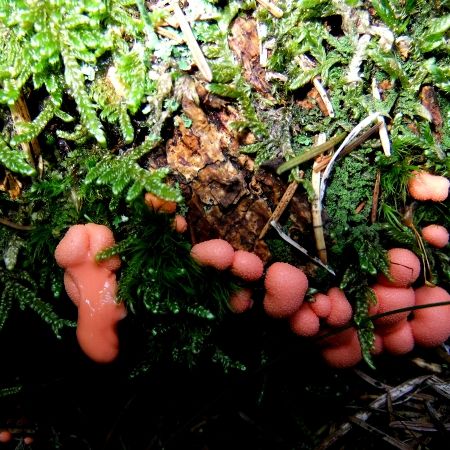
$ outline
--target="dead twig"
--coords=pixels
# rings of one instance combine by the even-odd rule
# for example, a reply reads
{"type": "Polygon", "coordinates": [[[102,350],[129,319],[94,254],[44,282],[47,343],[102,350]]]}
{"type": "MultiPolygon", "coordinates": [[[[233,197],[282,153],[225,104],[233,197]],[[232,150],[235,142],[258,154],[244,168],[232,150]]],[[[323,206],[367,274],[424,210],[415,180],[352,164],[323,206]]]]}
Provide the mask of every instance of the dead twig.
{"type": "Polygon", "coordinates": [[[263,239],[267,232],[270,227],[271,221],[275,221],[277,222],[285,210],[292,198],[299,184],[294,180],[287,188],[278,204],[267,222],[263,228],[259,236],[259,239],[263,239]]]}
{"type": "Polygon", "coordinates": [[[15,223],[5,218],[1,218],[0,216],[0,224],[2,224],[6,226],[17,230],[24,231],[30,231],[34,229],[34,227],[30,225],[23,225],[15,223]]]}
{"type": "Polygon", "coordinates": [[[371,222],[372,224],[376,222],[377,217],[378,205],[380,191],[381,179],[381,171],[377,170],[375,182],[373,190],[372,206],[371,213],[371,222]]]}
{"type": "MultiPolygon", "coordinates": [[[[320,194],[321,172],[316,170],[318,163],[317,158],[313,165],[313,169],[311,177],[311,183],[314,190],[314,198],[311,204],[312,216],[312,221],[315,239],[316,247],[320,260],[325,264],[327,264],[327,254],[322,217],[322,208],[319,200],[320,194]]],[[[322,144],[326,141],[326,137],[325,133],[321,133],[317,136],[316,145],[322,144]]]]}

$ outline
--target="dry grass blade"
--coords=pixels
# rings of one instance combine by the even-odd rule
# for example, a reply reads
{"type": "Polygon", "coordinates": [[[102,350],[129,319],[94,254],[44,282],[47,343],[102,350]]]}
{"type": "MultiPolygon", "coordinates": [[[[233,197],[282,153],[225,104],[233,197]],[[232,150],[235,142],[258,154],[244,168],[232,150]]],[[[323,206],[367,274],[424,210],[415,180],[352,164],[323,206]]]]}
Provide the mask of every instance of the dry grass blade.
{"type": "MultiPolygon", "coordinates": [[[[386,393],[380,396],[375,400],[369,404],[368,409],[374,409],[379,408],[386,404],[387,400],[389,394],[393,402],[394,401],[409,393],[426,381],[431,377],[427,375],[409,380],[391,389],[386,393]]],[[[328,448],[344,436],[352,429],[352,424],[350,420],[341,425],[338,429],[324,440],[320,445],[315,448],[315,450],[324,450],[328,448]]],[[[359,412],[352,417],[362,421],[366,421],[371,416],[372,412],[368,410],[359,412]]]]}
{"type": "Polygon", "coordinates": [[[212,72],[207,62],[187,20],[184,14],[176,1],[173,1],[172,5],[174,9],[174,13],[175,17],[179,23],[182,32],[187,45],[192,54],[194,62],[195,62],[200,72],[207,82],[211,82],[213,77],[212,72]]]}
{"type": "Polygon", "coordinates": [[[359,419],[356,417],[352,417],[349,419],[351,423],[356,425],[362,428],[370,433],[378,436],[382,440],[394,447],[401,450],[411,450],[411,447],[394,438],[383,431],[367,423],[363,420],[359,419]]]}
{"type": "Polygon", "coordinates": [[[320,193],[320,200],[322,203],[325,193],[327,181],[330,175],[333,168],[335,161],[339,158],[340,154],[351,141],[364,129],[373,123],[380,115],[380,113],[376,112],[363,119],[357,126],[354,127],[341,144],[334,154],[327,167],[324,172],[322,179],[320,193]]]}
{"type": "Polygon", "coordinates": [[[296,242],[285,233],[283,231],[280,225],[276,221],[271,221],[271,225],[278,233],[280,237],[295,248],[301,252],[317,264],[325,269],[334,276],[336,275],[332,268],[322,262],[320,259],[310,255],[307,250],[296,242]]]}
{"type": "Polygon", "coordinates": [[[335,115],[332,104],[328,97],[327,93],[320,80],[318,77],[314,77],[313,80],[313,84],[316,89],[318,92],[324,104],[329,117],[335,117],[335,115]]]}
{"type": "MultiPolygon", "coordinates": [[[[327,255],[322,218],[322,206],[319,199],[320,198],[320,194],[321,172],[316,170],[319,163],[316,159],[313,165],[313,169],[311,177],[311,182],[314,192],[314,198],[311,204],[312,216],[312,221],[315,239],[316,247],[320,259],[325,265],[328,262],[327,255]]],[[[326,141],[326,137],[325,133],[320,133],[317,138],[316,145],[322,144],[326,141]]]]}
{"type": "Polygon", "coordinates": [[[450,383],[445,382],[437,377],[436,376],[432,376],[427,382],[428,385],[439,394],[444,397],[450,399],[450,383]]]}
{"type": "Polygon", "coordinates": [[[259,4],[268,10],[273,16],[277,18],[281,18],[282,17],[284,13],[282,9],[277,6],[272,2],[267,0],[257,0],[259,4]]]}
{"type": "MultiPolygon", "coordinates": [[[[402,428],[400,429],[406,428],[409,430],[423,432],[437,432],[437,430],[432,423],[425,422],[421,421],[394,421],[388,424],[392,428],[402,428]]],[[[450,423],[446,423],[444,426],[446,431],[450,431],[450,423]]]]}
{"type": "MultiPolygon", "coordinates": [[[[387,128],[384,117],[380,116],[377,120],[380,125],[379,134],[380,139],[383,150],[386,156],[391,156],[391,147],[388,134],[387,128]]],[[[375,78],[372,81],[372,96],[377,100],[381,101],[381,97],[377,85],[375,78]]]]}

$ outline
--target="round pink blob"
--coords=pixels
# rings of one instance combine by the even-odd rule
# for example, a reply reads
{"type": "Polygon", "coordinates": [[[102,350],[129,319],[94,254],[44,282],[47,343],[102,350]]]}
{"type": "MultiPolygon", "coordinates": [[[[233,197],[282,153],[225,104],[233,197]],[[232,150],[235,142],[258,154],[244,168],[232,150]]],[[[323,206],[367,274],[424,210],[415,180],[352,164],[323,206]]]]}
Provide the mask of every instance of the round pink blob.
{"type": "MultiPolygon", "coordinates": [[[[445,342],[450,336],[450,304],[445,306],[431,307],[415,310],[413,319],[410,322],[416,344],[423,347],[433,347],[438,346],[445,342]]],[[[435,287],[423,286],[415,290],[416,300],[416,305],[428,305],[432,303],[436,303],[446,301],[450,301],[450,294],[445,290],[439,286],[435,287]]]]}
{"type": "Polygon", "coordinates": [[[246,281],[255,281],[262,277],[264,268],[262,260],[255,254],[247,251],[241,250],[235,251],[233,261],[231,267],[231,272],[236,276],[246,281]]]}
{"type": "Polygon", "coordinates": [[[413,350],[415,342],[411,326],[408,321],[400,322],[400,325],[396,327],[390,332],[383,336],[383,346],[385,350],[389,353],[396,355],[402,355],[407,353],[413,350]]]}
{"type": "Polygon", "coordinates": [[[310,337],[315,335],[319,332],[320,326],[320,322],[318,317],[311,308],[308,303],[303,303],[300,307],[289,319],[290,326],[292,331],[296,334],[300,336],[310,337]]]}
{"type": "Polygon", "coordinates": [[[331,302],[330,298],[326,295],[322,293],[317,293],[313,297],[313,301],[310,303],[310,307],[319,318],[327,318],[331,312],[331,302]]]}
{"type": "Polygon", "coordinates": [[[449,233],[445,227],[441,225],[436,224],[432,224],[427,226],[422,229],[422,235],[425,240],[431,245],[437,248],[443,248],[448,245],[449,239],[449,233]]]}
{"type": "Polygon", "coordinates": [[[229,268],[233,262],[234,254],[235,253],[233,247],[226,241],[222,239],[212,239],[194,245],[192,248],[190,253],[192,258],[199,264],[205,266],[209,266],[217,269],[218,270],[224,270],[229,268]]]}
{"type": "Polygon", "coordinates": [[[408,182],[408,189],[411,196],[416,200],[425,201],[429,200],[437,202],[443,202],[448,196],[448,192],[450,184],[449,180],[443,176],[435,175],[425,172],[419,172],[415,171],[412,175],[408,182]]]}
{"type": "MultiPolygon", "coordinates": [[[[393,310],[412,307],[415,303],[415,299],[414,290],[411,288],[389,287],[380,284],[376,284],[372,286],[372,288],[376,296],[378,305],[378,313],[385,313],[393,310]]],[[[375,324],[378,326],[390,326],[402,321],[406,320],[410,312],[406,310],[406,312],[397,313],[384,316],[375,320],[375,324]]]]}
{"type": "Polygon", "coordinates": [[[389,269],[389,273],[392,279],[390,280],[383,274],[378,275],[378,282],[386,286],[399,287],[408,287],[417,280],[421,270],[421,266],[419,258],[410,250],[403,248],[393,248],[388,251],[389,269]]]}
{"type": "Polygon", "coordinates": [[[263,306],[266,313],[270,316],[277,318],[287,317],[291,315],[300,308],[306,292],[308,288],[308,280],[303,271],[287,263],[281,262],[275,262],[267,270],[264,282],[266,290],[266,294],[263,301],[263,306]]]}
{"type": "Polygon", "coordinates": [[[228,303],[231,311],[237,314],[242,313],[250,309],[253,305],[252,295],[253,293],[251,289],[247,288],[243,288],[233,293],[230,298],[228,303]]]}
{"type": "Polygon", "coordinates": [[[351,339],[346,343],[341,345],[322,348],[321,352],[322,356],[328,365],[337,368],[347,368],[357,365],[362,359],[362,354],[360,345],[356,330],[352,328],[351,339]]]}

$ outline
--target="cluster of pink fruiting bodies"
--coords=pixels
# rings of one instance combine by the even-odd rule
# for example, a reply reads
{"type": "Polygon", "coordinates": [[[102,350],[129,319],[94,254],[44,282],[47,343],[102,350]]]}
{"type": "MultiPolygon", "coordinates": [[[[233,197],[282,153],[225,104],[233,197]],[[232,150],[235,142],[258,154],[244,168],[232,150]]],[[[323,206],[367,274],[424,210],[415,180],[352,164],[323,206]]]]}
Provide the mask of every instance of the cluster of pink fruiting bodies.
{"type": "MultiPolygon", "coordinates": [[[[115,256],[101,262],[96,261],[95,254],[115,244],[112,232],[106,226],[89,223],[71,227],[56,248],[55,257],[58,264],[65,269],[64,282],[68,295],[78,308],[77,338],[82,349],[93,360],[99,362],[111,362],[117,357],[119,347],[116,324],[127,315],[123,304],[116,301],[117,285],[115,272],[120,266],[120,258],[115,256]]],[[[287,318],[294,333],[303,336],[313,336],[350,323],[352,316],[352,308],[343,291],[336,287],[329,289],[326,294],[321,293],[315,294],[312,302],[303,302],[308,286],[308,279],[301,270],[287,263],[275,262],[266,271],[264,282],[265,292],[263,307],[267,314],[275,318],[287,318]]],[[[415,344],[426,346],[435,346],[444,342],[450,334],[450,305],[416,310],[412,317],[408,312],[390,315],[376,320],[375,355],[384,350],[396,354],[408,353],[415,344]]],[[[450,300],[450,296],[443,288],[424,286],[415,290],[410,287],[420,274],[420,263],[416,255],[405,249],[391,249],[389,253],[390,269],[390,280],[381,274],[373,287],[378,303],[371,308],[371,314],[387,312],[399,308],[450,300]]],[[[222,270],[230,270],[232,274],[249,283],[259,280],[264,274],[264,264],[256,254],[241,250],[235,251],[227,241],[220,239],[212,239],[193,246],[190,256],[200,264],[222,270]]],[[[361,360],[361,350],[355,327],[349,329],[324,340],[325,344],[321,351],[326,361],[333,367],[350,367],[361,360]]],[[[446,178],[422,172],[415,172],[408,185],[411,196],[419,200],[444,201],[448,194],[449,182],[446,178]]],[[[422,236],[432,245],[443,249],[448,243],[449,235],[444,226],[433,224],[422,229],[422,236]]],[[[229,301],[230,310],[240,314],[251,308],[253,304],[251,287],[245,287],[232,295],[229,301]]],[[[176,211],[176,203],[164,201],[147,192],[145,202],[153,211],[171,214],[176,211]]],[[[176,215],[173,224],[175,230],[182,233],[188,228],[184,217],[176,215]]]]}
{"type": "MultiPolygon", "coordinates": [[[[265,294],[263,304],[264,311],[271,317],[287,319],[293,332],[300,336],[311,337],[350,324],[352,317],[352,308],[343,291],[336,287],[330,288],[326,294],[320,293],[314,294],[312,302],[303,302],[308,286],[308,279],[302,270],[287,263],[275,262],[267,268],[264,279],[265,294]]],[[[374,354],[378,354],[384,351],[397,355],[404,354],[412,350],[415,344],[425,347],[432,347],[442,344],[450,335],[450,305],[420,309],[387,315],[375,321],[375,339],[374,354]]],[[[414,290],[410,287],[417,279],[420,273],[420,262],[416,255],[409,250],[401,248],[395,248],[388,251],[389,265],[389,278],[381,274],[372,287],[378,302],[370,308],[370,315],[421,305],[450,300],[450,294],[440,287],[432,287],[424,286],[414,290]]],[[[255,281],[263,277],[263,264],[258,256],[250,252],[240,250],[235,251],[229,243],[221,239],[212,239],[192,246],[191,256],[200,264],[222,270],[230,270],[233,274],[246,281],[255,281]]],[[[351,327],[323,339],[321,350],[322,356],[332,367],[349,367],[358,363],[362,358],[361,348],[355,327],[351,327]]],[[[244,288],[231,296],[229,303],[231,310],[237,313],[241,313],[251,308],[253,303],[251,288],[244,288]]]]}

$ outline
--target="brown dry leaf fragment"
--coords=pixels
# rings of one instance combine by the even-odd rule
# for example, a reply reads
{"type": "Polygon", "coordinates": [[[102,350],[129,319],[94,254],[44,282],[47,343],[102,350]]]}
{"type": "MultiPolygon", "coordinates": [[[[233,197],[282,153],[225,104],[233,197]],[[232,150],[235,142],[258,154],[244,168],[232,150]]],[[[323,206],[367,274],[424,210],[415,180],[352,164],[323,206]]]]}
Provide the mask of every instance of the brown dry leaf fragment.
{"type": "MultiPolygon", "coordinates": [[[[20,134],[20,123],[27,123],[31,122],[31,119],[27,104],[23,96],[24,95],[20,95],[14,105],[10,106],[11,115],[13,120],[16,131],[20,134]]],[[[34,167],[34,158],[37,158],[41,153],[40,145],[36,137],[30,142],[25,142],[21,143],[22,150],[24,151],[27,157],[27,161],[34,167]]]]}
{"type": "Polygon", "coordinates": [[[296,101],[296,104],[302,108],[309,110],[319,107],[322,113],[326,116],[328,116],[328,111],[325,105],[316,88],[312,87],[307,93],[305,98],[296,101]]]}
{"type": "Polygon", "coordinates": [[[170,167],[184,176],[189,181],[193,179],[202,168],[209,164],[219,162],[224,160],[221,143],[222,139],[216,127],[208,122],[207,116],[200,107],[190,100],[185,97],[182,102],[184,111],[188,118],[192,120],[192,124],[189,129],[181,122],[172,139],[168,141],[166,149],[167,155],[167,161],[170,167]]]}
{"type": "Polygon", "coordinates": [[[237,170],[230,161],[227,161],[215,164],[211,164],[200,170],[197,177],[192,183],[192,187],[196,192],[202,202],[207,205],[211,205],[218,204],[225,208],[236,203],[245,195],[249,192],[246,187],[244,178],[242,173],[237,170]]]}
{"type": "Polygon", "coordinates": [[[22,188],[22,183],[9,172],[7,172],[2,182],[0,182],[0,191],[8,192],[10,198],[14,200],[21,196],[22,188]]]}
{"type": "Polygon", "coordinates": [[[225,239],[236,249],[246,250],[255,252],[263,261],[267,261],[270,257],[270,253],[265,242],[258,242],[258,236],[260,231],[269,217],[271,212],[266,203],[263,199],[256,199],[252,196],[247,196],[242,198],[237,205],[233,205],[225,211],[216,205],[208,209],[204,207],[198,196],[194,194],[188,203],[189,209],[187,220],[189,222],[191,231],[191,239],[193,243],[199,242],[213,238],[221,238],[225,239]]]}
{"type": "Polygon", "coordinates": [[[435,91],[432,86],[424,86],[421,91],[420,96],[422,104],[431,114],[432,122],[435,126],[438,132],[440,132],[441,127],[442,129],[443,121],[439,105],[435,91]]]}
{"type": "Polygon", "coordinates": [[[311,206],[308,200],[307,195],[304,191],[298,190],[292,199],[290,205],[290,213],[289,218],[292,223],[292,226],[299,230],[303,235],[308,235],[308,240],[313,238],[310,231],[312,222],[311,206]]]}
{"type": "Polygon", "coordinates": [[[244,78],[259,92],[267,95],[270,91],[270,87],[265,78],[265,72],[260,64],[259,41],[257,30],[257,25],[255,19],[239,17],[234,22],[231,29],[231,36],[229,39],[229,45],[236,57],[238,64],[242,65],[244,69],[244,78]]]}

